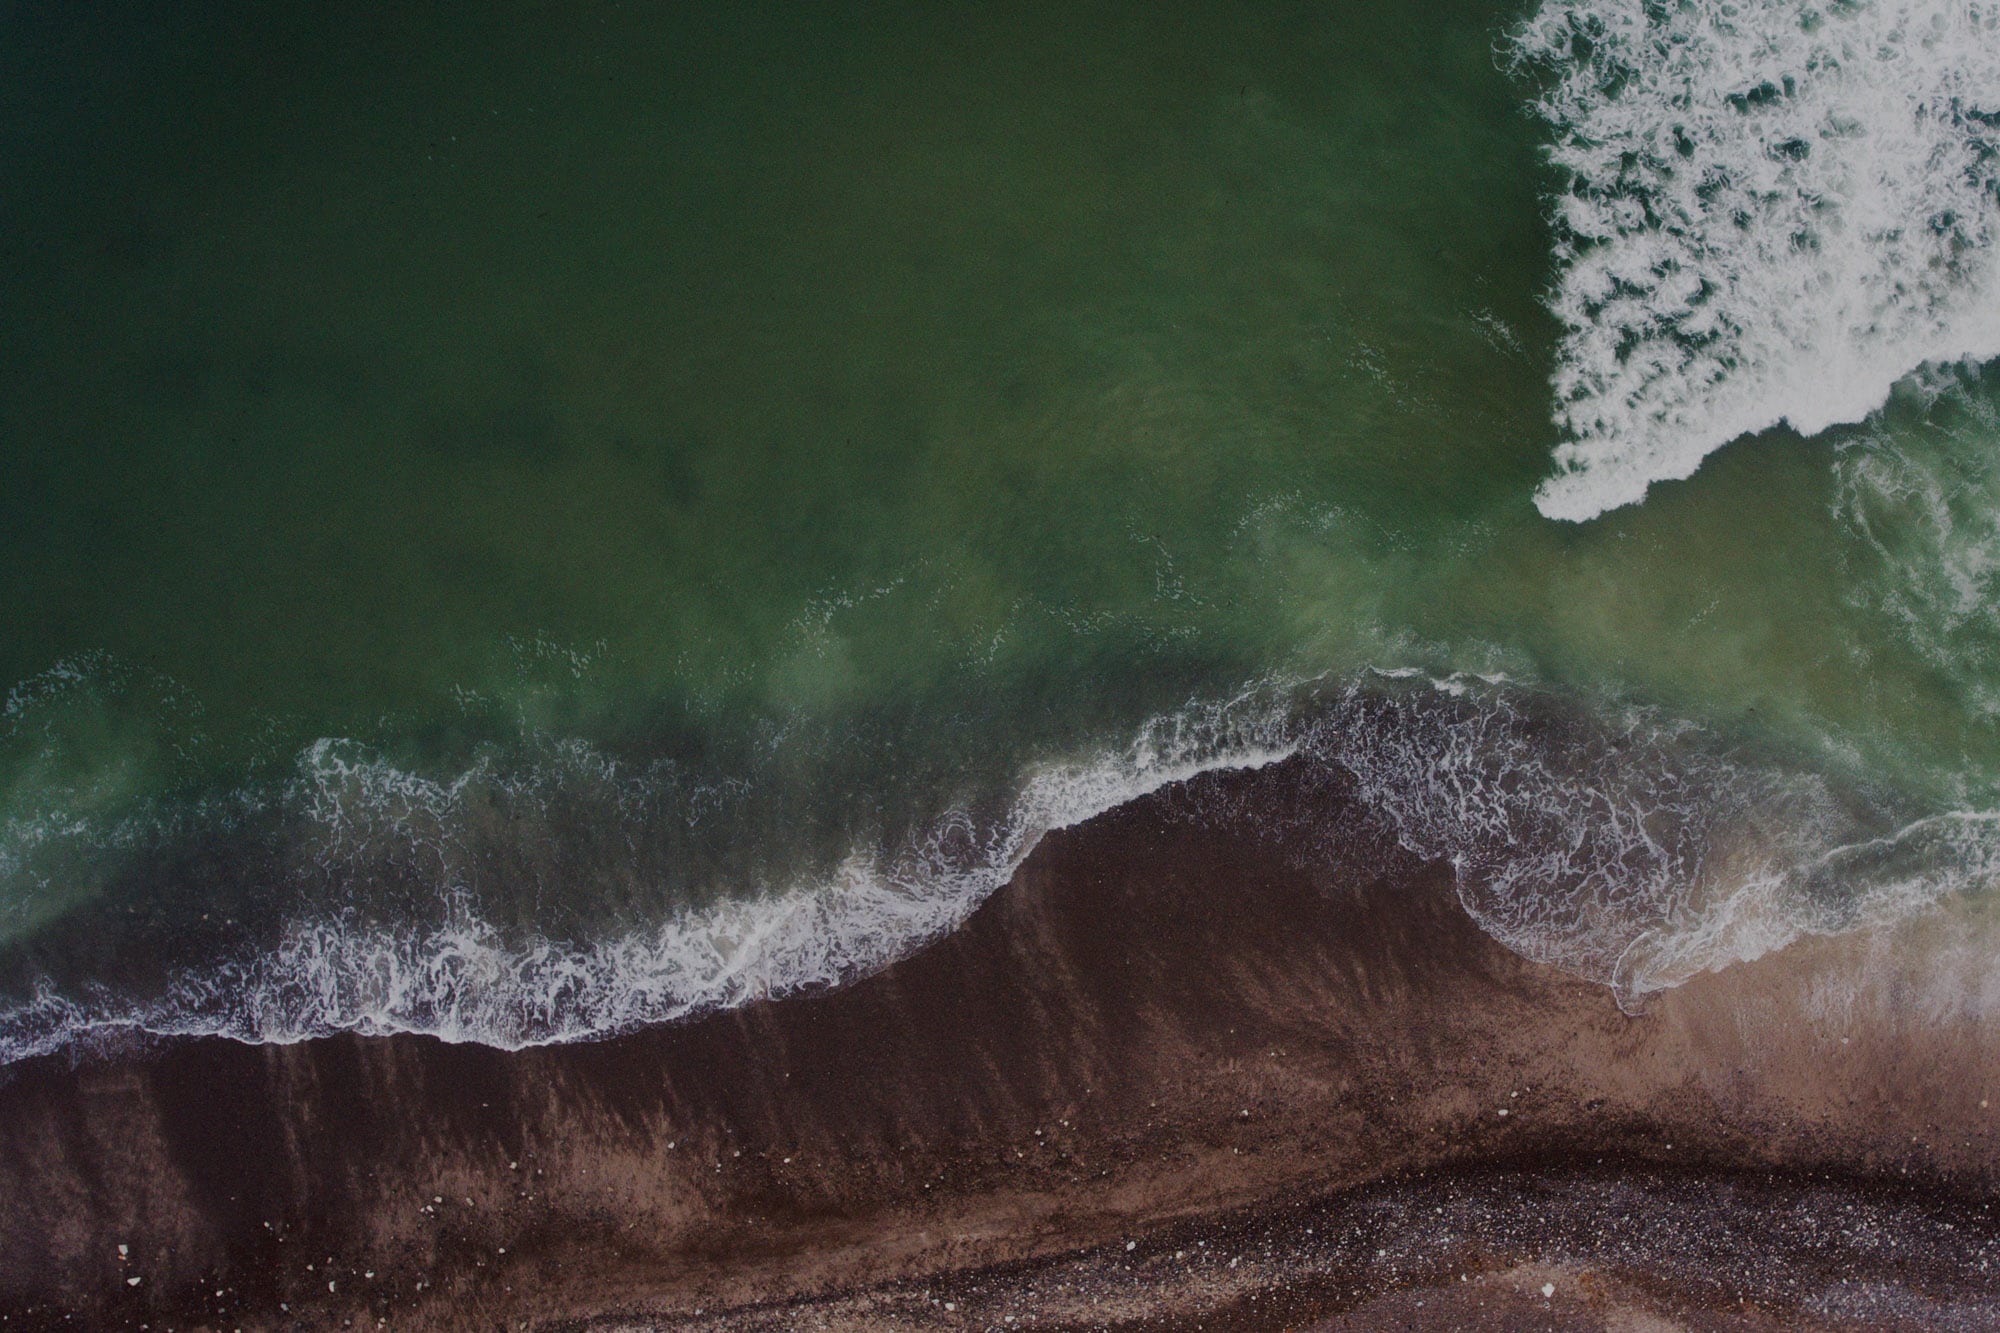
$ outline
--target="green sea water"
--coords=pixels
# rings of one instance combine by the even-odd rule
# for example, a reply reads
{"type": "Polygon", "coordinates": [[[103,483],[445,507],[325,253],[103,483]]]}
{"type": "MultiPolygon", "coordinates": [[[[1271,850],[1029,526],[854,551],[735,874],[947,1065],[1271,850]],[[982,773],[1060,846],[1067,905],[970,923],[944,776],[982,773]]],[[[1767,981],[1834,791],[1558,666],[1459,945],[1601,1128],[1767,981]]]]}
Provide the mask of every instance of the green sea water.
{"type": "Polygon", "coordinates": [[[1501,675],[1600,710],[1629,706],[1921,814],[1991,807],[2000,768],[1992,579],[2000,568],[2000,383],[1967,370],[1906,387],[1871,419],[1805,439],[1780,428],[1722,451],[1694,476],[1585,524],[1550,521],[1533,504],[1558,442],[1550,384],[1561,355],[1547,126],[1530,111],[1536,77],[1501,56],[1521,4],[688,4],[10,4],[0,8],[0,660],[0,923],[28,967],[80,986],[154,941],[169,956],[215,916],[357,909],[372,922],[463,892],[523,933],[583,941],[780,889],[969,810],[972,841],[1037,767],[1120,751],[1145,723],[1281,683],[1342,687],[1370,669],[1501,675]],[[154,910],[174,918],[105,961],[76,961],[74,922],[154,910]],[[188,868],[227,835],[262,847],[254,874],[188,868]],[[344,824],[324,803],[365,802],[418,834],[344,824]]]}

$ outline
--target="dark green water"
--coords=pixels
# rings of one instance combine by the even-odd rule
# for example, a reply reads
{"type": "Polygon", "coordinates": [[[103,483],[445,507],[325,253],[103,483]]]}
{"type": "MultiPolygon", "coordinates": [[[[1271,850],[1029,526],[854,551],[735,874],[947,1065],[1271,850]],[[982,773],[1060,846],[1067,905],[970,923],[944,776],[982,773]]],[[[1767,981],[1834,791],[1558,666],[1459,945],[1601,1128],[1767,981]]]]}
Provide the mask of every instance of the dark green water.
{"type": "MultiPolygon", "coordinates": [[[[0,640],[0,918],[16,997],[15,1050],[97,1015],[271,1037],[341,1025],[417,1026],[502,1040],[582,1033],[846,966],[813,950],[847,894],[874,894],[873,957],[952,920],[1038,832],[1182,768],[1296,745],[1299,720],[1382,671],[1498,673],[1411,762],[1424,783],[1510,689],[1560,697],[1606,735],[1700,730],[1702,762],[1780,773],[1873,811],[1805,847],[1996,803],[2000,385],[1966,371],[1809,441],[1781,429],[1722,452],[1690,480],[1580,526],[1540,515],[1563,328],[1543,304],[1560,276],[1534,75],[1495,58],[1522,5],[1067,3],[1059,5],[7,5],[0,14],[0,640]],[[521,1000],[520,970],[560,956],[600,987],[637,969],[650,1001],[521,1000]],[[816,904],[739,988],[702,989],[761,947],[756,902],[804,893],[816,904]],[[329,958],[369,940],[325,1004],[239,997],[317,972],[270,956],[329,958]],[[419,992],[444,969],[456,1018],[384,997],[419,992]]],[[[1958,848],[1934,867],[1939,885],[1979,887],[1989,853],[1958,848]]]]}

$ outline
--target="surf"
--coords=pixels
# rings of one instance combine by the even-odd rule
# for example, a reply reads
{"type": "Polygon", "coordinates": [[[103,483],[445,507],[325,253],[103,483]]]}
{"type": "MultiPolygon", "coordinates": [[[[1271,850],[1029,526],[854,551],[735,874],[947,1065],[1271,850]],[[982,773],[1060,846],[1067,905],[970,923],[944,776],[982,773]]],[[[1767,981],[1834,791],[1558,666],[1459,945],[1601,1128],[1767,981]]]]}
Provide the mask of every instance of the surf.
{"type": "MultiPolygon", "coordinates": [[[[428,1036],[507,1049],[596,1040],[777,997],[852,984],[949,935],[1017,874],[1043,840],[1201,776],[1288,762],[1327,777],[1375,831],[1424,863],[1447,868],[1461,906],[1477,928],[1518,954],[1606,987],[1632,1012],[1653,993],[1814,936],[1879,925],[2000,882],[2000,814],[1935,810],[1776,752],[1759,752],[1691,719],[1632,702],[1583,696],[1506,677],[1379,667],[1348,678],[1268,681],[1154,717],[1122,744],[1030,765],[997,804],[967,803],[885,839],[856,841],[829,871],[782,884],[722,883],[700,897],[666,895],[626,925],[596,914],[581,933],[560,934],[534,911],[520,921],[526,846],[561,834],[548,818],[611,829],[645,777],[567,746],[561,767],[511,777],[482,766],[443,779],[408,770],[349,742],[308,746],[286,788],[263,801],[283,815],[245,830],[197,830],[192,845],[156,849],[161,863],[203,858],[249,880],[293,865],[292,906],[256,932],[220,928],[203,898],[166,934],[177,943],[160,956],[158,919],[136,937],[168,969],[125,980],[104,969],[66,983],[35,972],[33,948],[9,962],[11,999],[0,1012],[0,1064],[135,1035],[287,1045],[340,1033],[428,1036]],[[540,817],[492,818],[505,804],[540,817]]],[[[1339,860],[1346,822],[1274,831],[1299,858],[1339,860]]],[[[122,912],[114,900],[70,923],[114,959],[122,912]]],[[[629,870],[614,847],[604,863],[569,862],[568,899],[629,870]]],[[[1230,814],[1234,785],[1211,780],[1199,819],[1230,814]]],[[[279,902],[286,886],[258,881],[252,895],[279,902]]]]}
{"type": "Polygon", "coordinates": [[[1808,436],[1868,417],[1899,382],[1926,368],[2000,357],[2000,7],[1952,0],[1880,0],[1866,5],[1547,0],[1513,34],[1507,58],[1542,88],[1533,105],[1553,134],[1547,155],[1561,182],[1549,205],[1557,276],[1547,303],[1563,329],[1552,385],[1555,423],[1566,435],[1534,500],[1546,517],[1580,522],[1643,499],[1652,483],[1687,478],[1723,444],[1782,425],[1808,436]]]}

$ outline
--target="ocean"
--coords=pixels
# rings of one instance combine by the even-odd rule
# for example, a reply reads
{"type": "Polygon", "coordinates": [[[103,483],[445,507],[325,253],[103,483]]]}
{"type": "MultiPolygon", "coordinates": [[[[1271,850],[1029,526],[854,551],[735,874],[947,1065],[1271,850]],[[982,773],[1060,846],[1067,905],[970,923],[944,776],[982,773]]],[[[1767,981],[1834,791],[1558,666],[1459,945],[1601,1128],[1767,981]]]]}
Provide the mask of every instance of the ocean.
{"type": "MultiPolygon", "coordinates": [[[[2000,64],[2000,8],[1967,0],[1351,3],[293,5],[11,2],[0,26],[0,1062],[159,1034],[281,1044],[339,1033],[418,1033],[505,1049],[589,1040],[869,975],[960,927],[1046,836],[1198,774],[1301,758],[1334,771],[1406,851],[1447,866],[1470,919],[1513,952],[1607,987],[1631,1013],[1690,979],[1794,944],[1930,914],[1986,920],[2000,873],[2000,64]]],[[[1950,967],[1953,1006],[1998,1004],[1992,953],[1950,967]]]]}

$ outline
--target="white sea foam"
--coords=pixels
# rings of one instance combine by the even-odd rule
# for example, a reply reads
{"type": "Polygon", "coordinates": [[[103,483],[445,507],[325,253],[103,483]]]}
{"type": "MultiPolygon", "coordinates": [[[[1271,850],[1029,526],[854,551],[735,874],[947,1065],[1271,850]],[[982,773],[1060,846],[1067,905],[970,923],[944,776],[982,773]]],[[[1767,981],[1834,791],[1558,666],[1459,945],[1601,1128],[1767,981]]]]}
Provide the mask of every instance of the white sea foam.
{"type": "Polygon", "coordinates": [[[1614,983],[1633,941],[1652,933],[1682,934],[1692,915],[1749,880],[1739,867],[1722,891],[1724,847],[1737,829],[1750,822],[1781,830],[1793,858],[1834,841],[1838,817],[1821,783],[1733,762],[1706,746],[1696,728],[1637,709],[1616,720],[1567,717],[1538,707],[1535,694],[1461,676],[1425,690],[1357,697],[1364,723],[1322,732],[1312,748],[1355,775],[1362,798],[1414,853],[1453,866],[1461,902],[1482,928],[1517,952],[1597,981],[1614,983]]]}
{"type": "Polygon", "coordinates": [[[2000,5],[1983,0],[1868,0],[1854,4],[1759,0],[1546,0],[1514,36],[1515,59],[1550,79],[1537,107],[1556,132],[1550,155],[1567,180],[1553,214],[1559,275],[1551,306],[1566,330],[1554,379],[1557,423],[1567,434],[1536,503],[1548,517],[1579,521],[1641,499],[1652,481],[1689,477],[1708,453],[1743,435],[1785,423],[1806,434],[1867,417],[1900,379],[1926,365],[2000,357],[2000,5]]]}
{"type": "MultiPolygon", "coordinates": [[[[1045,835],[1207,770],[1262,766],[1296,754],[1350,775],[1358,802],[1415,854],[1452,866],[1462,904],[1481,927],[1518,953],[1609,985],[1629,1008],[1650,992],[1784,946],[1805,933],[1830,933],[1897,919],[1950,894],[2000,886],[2000,815],[1964,812],[1919,819],[1890,834],[1868,835],[1820,777],[1746,762],[1698,727],[1639,708],[1597,715],[1503,677],[1384,670],[1333,694],[1274,686],[1156,720],[1121,750],[1029,774],[999,818],[950,814],[891,850],[854,850],[829,878],[772,892],[723,896],[650,925],[571,943],[507,933],[492,923],[478,893],[480,818],[492,808],[495,773],[480,764],[445,782],[411,773],[347,743],[309,747],[285,802],[303,815],[293,852],[331,883],[370,876],[386,863],[441,892],[446,902],[421,925],[351,912],[298,916],[278,940],[225,964],[187,970],[147,998],[44,990],[0,1017],[0,1063],[58,1049],[96,1033],[118,1030],[284,1044],[339,1032],[424,1034],[509,1048],[592,1038],[864,976],[951,930],[1006,881],[1045,835]]],[[[593,814],[614,809],[629,778],[587,746],[565,746],[531,781],[587,796],[593,814]]]]}
{"type": "MultiPolygon", "coordinates": [[[[1982,894],[2000,886],[2000,814],[1987,811],[1960,811],[1922,818],[1880,837],[1839,843],[1795,861],[1761,848],[1742,865],[1721,860],[1716,877],[1721,891],[1708,893],[1697,907],[1634,939],[1615,967],[1612,983],[1621,1003],[1632,1009],[1649,993],[1679,985],[1693,976],[1772,953],[1807,935],[1829,935],[1881,927],[1906,920],[1947,899],[1982,894]]],[[[1988,956],[1973,989],[1987,990],[2000,983],[2000,960],[1988,956]]]]}
{"type": "Polygon", "coordinates": [[[1359,797],[1413,853],[1452,866],[1461,904],[1482,929],[1520,954],[1610,986],[1623,1007],[1636,1011],[1647,994],[1784,947],[1800,937],[1875,926],[1919,912],[1944,898],[2000,888],[2000,813],[1954,812],[1913,820],[1891,833],[1871,835],[1822,776],[1749,761],[1694,725],[1638,707],[1603,718],[1548,708],[1544,697],[1500,679],[1460,674],[1408,691],[1359,689],[1301,742],[1303,750],[1354,775],[1359,797]]]}
{"type": "Polygon", "coordinates": [[[320,742],[303,754],[294,796],[318,830],[311,855],[328,874],[354,870],[382,855],[445,879],[451,903],[440,924],[418,929],[371,923],[344,916],[301,918],[271,947],[229,964],[181,973],[162,992],[139,1001],[101,993],[81,998],[45,989],[0,1018],[0,1064],[40,1054],[105,1031],[223,1036],[254,1043],[290,1043],[335,1033],[420,1033],[510,1049],[596,1037],[866,975],[953,928],[1008,878],[1045,835],[1205,770],[1266,765],[1290,754],[1282,697],[1262,690],[1157,719],[1123,749],[1086,762],[1045,766],[1027,777],[1002,819],[986,825],[963,813],[946,817],[891,854],[852,853],[830,881],[679,912],[657,926],[574,947],[543,940],[511,945],[452,879],[461,869],[465,798],[482,787],[479,768],[442,783],[410,773],[343,742],[320,742]]]}

